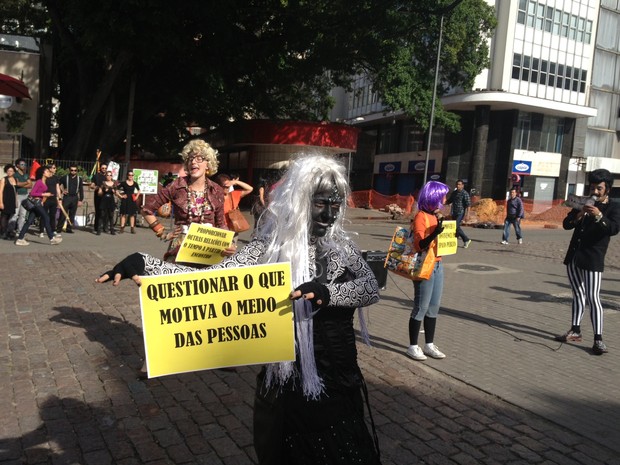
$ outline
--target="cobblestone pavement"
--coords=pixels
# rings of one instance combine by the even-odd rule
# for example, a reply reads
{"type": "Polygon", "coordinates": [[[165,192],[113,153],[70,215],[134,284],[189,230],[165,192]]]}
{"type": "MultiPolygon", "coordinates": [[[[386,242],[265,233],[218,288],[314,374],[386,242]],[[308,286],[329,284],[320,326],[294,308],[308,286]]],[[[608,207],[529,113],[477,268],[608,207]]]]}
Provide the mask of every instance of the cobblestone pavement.
{"type": "MultiPolygon", "coordinates": [[[[502,231],[467,228],[473,245],[445,259],[446,281],[436,341],[448,358],[417,363],[404,356],[412,293],[411,282],[389,275],[381,302],[367,310],[372,348],[359,343],[359,361],[366,378],[384,464],[620,464],[620,345],[617,341],[620,335],[620,238],[614,238],[607,259],[602,295],[605,306],[605,336],[611,353],[598,357],[590,354],[591,327],[586,316],[583,323],[584,343],[576,345],[559,344],[551,338],[570,326],[570,291],[561,262],[570,234],[559,229],[527,227],[523,246],[499,244],[502,231]]],[[[32,235],[30,247],[17,247],[7,241],[0,243],[0,407],[0,464],[256,464],[252,443],[252,401],[257,367],[196,372],[141,381],[135,376],[143,355],[137,287],[127,281],[116,287],[94,284],[94,278],[129,253],[138,250],[160,255],[165,247],[143,228],[135,235],[97,236],[81,230],[53,248],[32,235]]],[[[396,223],[380,213],[353,209],[348,212],[361,249],[384,250],[396,223]]]]}

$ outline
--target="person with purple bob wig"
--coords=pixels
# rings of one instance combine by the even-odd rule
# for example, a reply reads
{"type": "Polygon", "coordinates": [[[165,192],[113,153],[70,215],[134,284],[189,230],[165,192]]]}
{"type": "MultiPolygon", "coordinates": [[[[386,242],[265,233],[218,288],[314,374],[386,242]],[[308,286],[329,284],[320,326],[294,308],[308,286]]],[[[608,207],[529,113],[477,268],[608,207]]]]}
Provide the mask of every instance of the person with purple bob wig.
{"type": "Polygon", "coordinates": [[[411,224],[414,246],[418,253],[431,247],[435,247],[435,267],[429,280],[413,281],[414,289],[414,304],[409,323],[409,334],[410,344],[406,352],[409,357],[419,361],[426,360],[428,356],[438,359],[445,359],[445,354],[440,351],[434,343],[435,328],[442,294],[444,277],[442,261],[441,257],[437,255],[437,243],[435,239],[443,230],[443,215],[441,210],[446,201],[446,196],[450,189],[446,184],[435,181],[428,181],[419,192],[418,201],[418,211],[411,224]],[[423,350],[418,344],[418,338],[422,323],[424,324],[425,342],[423,350]]]}

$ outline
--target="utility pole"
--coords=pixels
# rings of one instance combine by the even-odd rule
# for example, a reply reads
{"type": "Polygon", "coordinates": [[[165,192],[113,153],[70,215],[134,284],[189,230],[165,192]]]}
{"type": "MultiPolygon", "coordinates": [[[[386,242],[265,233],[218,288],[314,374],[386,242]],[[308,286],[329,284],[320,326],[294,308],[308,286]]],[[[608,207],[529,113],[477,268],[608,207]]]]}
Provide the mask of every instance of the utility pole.
{"type": "Polygon", "coordinates": [[[450,12],[460,4],[464,0],[455,0],[448,6],[437,11],[440,15],[440,28],[437,48],[436,65],[434,78],[434,82],[431,111],[428,134],[425,163],[423,185],[426,184],[428,176],[428,168],[430,160],[430,153],[432,137],[432,132],[434,121],[436,98],[439,75],[440,60],[442,43],[444,18],[446,14],[450,12]]]}
{"type": "Polygon", "coordinates": [[[432,130],[433,128],[437,89],[439,73],[440,59],[442,41],[443,29],[444,15],[442,12],[440,19],[440,29],[437,49],[436,64],[433,90],[431,111],[427,143],[425,165],[423,185],[427,183],[429,160],[430,162],[430,155],[432,136],[432,130]]]}

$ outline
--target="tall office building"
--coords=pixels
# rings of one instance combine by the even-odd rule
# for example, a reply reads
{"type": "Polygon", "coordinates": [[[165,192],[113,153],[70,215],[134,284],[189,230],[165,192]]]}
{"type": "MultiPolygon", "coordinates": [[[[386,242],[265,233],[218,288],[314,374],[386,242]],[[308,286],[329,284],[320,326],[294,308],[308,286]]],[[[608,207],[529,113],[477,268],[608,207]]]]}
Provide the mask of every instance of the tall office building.
{"type": "Polygon", "coordinates": [[[537,1],[529,0],[497,1],[487,0],[496,10],[498,25],[490,44],[490,67],[477,76],[472,91],[455,89],[441,100],[445,108],[461,116],[461,132],[453,135],[434,127],[427,165],[426,138],[421,130],[399,113],[387,113],[372,90],[372,83],[362,77],[357,80],[356,91],[349,95],[343,120],[362,128],[357,156],[361,160],[373,159],[372,188],[386,194],[405,194],[418,190],[424,179],[424,173],[452,184],[461,177],[475,194],[496,199],[503,198],[510,187],[517,186],[525,197],[543,206],[553,199],[564,199],[570,192],[582,193],[587,172],[598,167],[606,167],[620,178],[620,152],[617,135],[620,100],[620,62],[619,58],[620,16],[617,0],[557,0],[537,1]]]}

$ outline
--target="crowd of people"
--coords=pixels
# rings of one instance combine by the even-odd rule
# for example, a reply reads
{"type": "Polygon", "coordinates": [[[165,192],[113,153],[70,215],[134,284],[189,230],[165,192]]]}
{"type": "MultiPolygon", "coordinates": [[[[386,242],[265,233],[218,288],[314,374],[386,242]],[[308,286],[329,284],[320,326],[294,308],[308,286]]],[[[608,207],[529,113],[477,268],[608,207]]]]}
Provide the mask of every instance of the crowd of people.
{"type": "MultiPolygon", "coordinates": [[[[374,304],[379,300],[377,279],[343,226],[349,189],[345,166],[329,156],[308,154],[293,159],[279,180],[261,180],[255,188],[232,174],[219,173],[218,152],[202,140],[192,140],[182,150],[183,171],[177,178],[167,176],[156,194],[148,196],[142,208],[136,202],[141,190],[130,169],[124,182],[115,182],[105,162],[85,186],[94,192],[96,211],[94,234],[115,233],[114,212],[120,202],[120,234],[128,226],[134,234],[136,215],[141,213],[149,228],[168,245],[160,258],[136,252],[96,279],[97,283],[111,282],[115,285],[127,277],[140,286],[142,277],[193,271],[204,267],[177,261],[178,251],[192,223],[234,229],[228,213],[238,208],[241,199],[253,193],[254,230],[249,243],[239,249],[235,240],[222,251],[222,261],[209,269],[215,270],[290,261],[292,273],[292,317],[295,323],[295,361],[267,364],[258,375],[254,409],[254,444],[260,464],[331,463],[380,464],[379,448],[373,424],[365,421],[365,405],[370,410],[363,376],[357,362],[353,321],[356,309],[374,304]],[[168,205],[171,217],[169,231],[161,218],[161,210],[168,205]]],[[[599,355],[609,352],[603,341],[603,311],[599,296],[606,252],[611,238],[620,231],[620,206],[608,198],[614,181],[610,172],[601,168],[589,174],[590,201],[571,210],[562,223],[565,229],[574,231],[564,262],[573,296],[570,329],[555,340],[576,343],[582,342],[581,320],[589,304],[593,331],[592,354],[599,355]]],[[[411,243],[415,252],[433,257],[431,276],[413,280],[412,311],[409,320],[409,344],[404,354],[417,361],[447,357],[434,342],[444,284],[444,270],[437,239],[444,230],[443,208],[451,204],[450,217],[456,221],[456,235],[467,249],[472,241],[460,226],[467,217],[471,201],[460,179],[453,190],[439,181],[428,181],[419,192],[417,211],[410,224],[411,243]],[[418,343],[423,328],[425,345],[418,343]]],[[[54,164],[42,166],[31,180],[24,160],[4,166],[5,177],[0,180],[0,232],[4,238],[15,238],[15,245],[29,245],[24,236],[38,218],[42,234],[54,245],[62,241],[61,232],[73,233],[76,210],[84,200],[84,182],[73,165],[66,176],[56,177],[54,164]],[[64,211],[56,224],[57,209],[64,211]]],[[[508,244],[510,227],[514,227],[518,244],[523,244],[520,223],[525,211],[517,189],[512,188],[507,199],[502,244],[508,244]]],[[[147,377],[145,365],[140,370],[141,377],[147,377]]],[[[358,315],[365,334],[362,312],[358,315]]]]}
{"type": "MultiPolygon", "coordinates": [[[[192,167],[192,160],[184,158],[183,173],[189,173],[190,184],[184,183],[185,176],[175,176],[170,172],[161,178],[158,195],[145,197],[145,205],[140,204],[140,187],[135,178],[133,170],[128,171],[123,181],[116,180],[105,162],[100,163],[96,172],[87,179],[78,173],[79,167],[72,163],[65,175],[56,176],[57,167],[54,163],[30,170],[25,160],[21,159],[4,166],[5,177],[0,178],[0,238],[14,241],[17,246],[30,245],[25,237],[34,223],[38,223],[38,236],[42,238],[51,234],[50,244],[61,243],[63,233],[72,234],[76,231],[78,210],[84,205],[85,197],[91,191],[94,216],[92,231],[96,236],[106,232],[111,235],[122,234],[127,228],[131,234],[136,234],[137,218],[141,214],[148,224],[167,216],[160,208],[169,206],[174,216],[174,229],[167,232],[165,239],[169,242],[170,256],[174,256],[184,237],[188,224],[192,222],[208,223],[218,227],[230,228],[230,222],[226,216],[231,209],[238,209],[240,200],[253,191],[253,186],[241,181],[235,173],[213,175],[217,169],[217,158],[214,151],[203,141],[191,141],[184,150],[212,151],[204,155],[215,165],[208,169],[192,167]],[[159,201],[179,189],[192,191],[190,214],[185,215],[183,205],[176,205],[171,200],[159,201]],[[209,199],[218,186],[225,195],[221,207],[213,208],[209,199]],[[24,204],[25,200],[34,201],[34,208],[27,210],[31,203],[24,204]],[[218,214],[209,221],[209,214],[218,214]],[[202,181],[205,174],[207,182],[202,181]]],[[[265,205],[265,197],[255,197],[255,202],[265,205]]],[[[260,185],[261,196],[265,185],[260,185]]],[[[86,231],[90,228],[82,227],[86,231]]]]}

